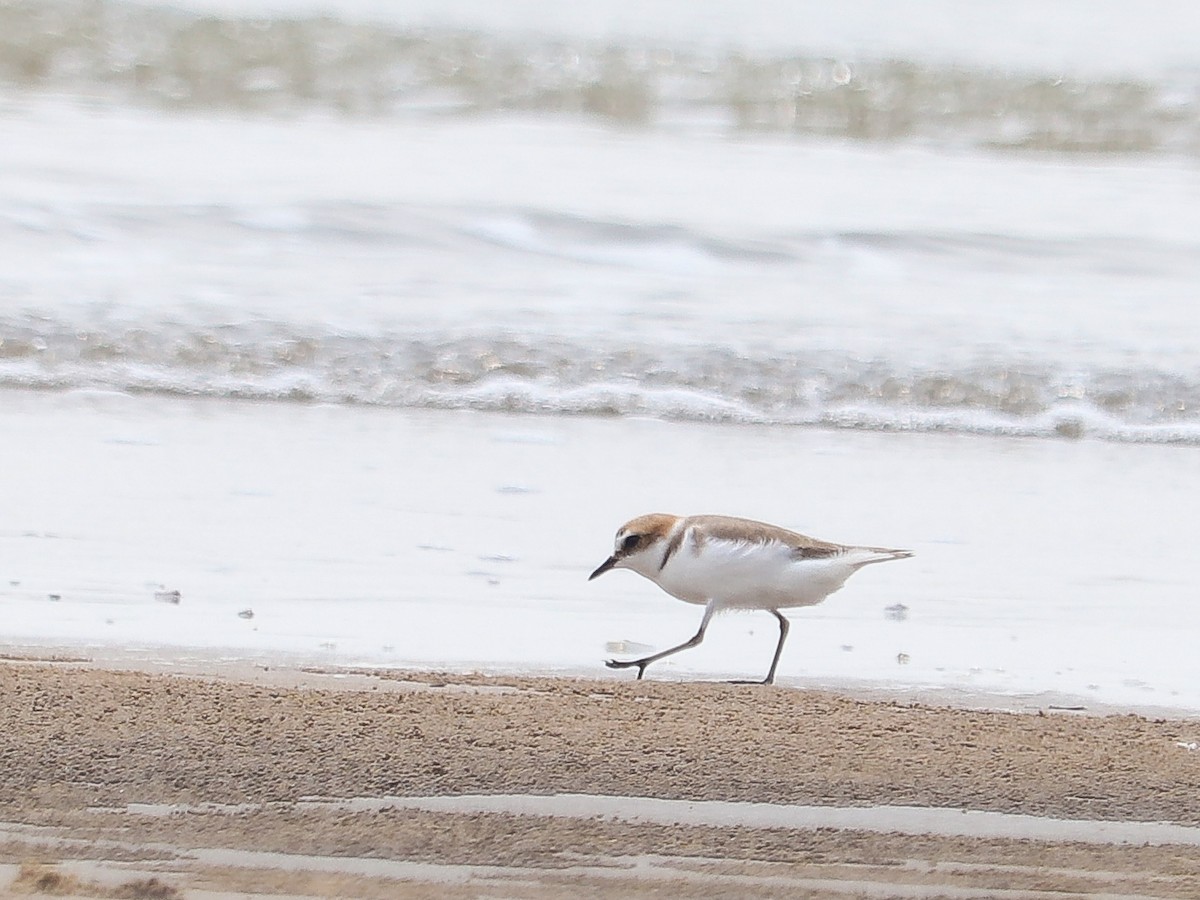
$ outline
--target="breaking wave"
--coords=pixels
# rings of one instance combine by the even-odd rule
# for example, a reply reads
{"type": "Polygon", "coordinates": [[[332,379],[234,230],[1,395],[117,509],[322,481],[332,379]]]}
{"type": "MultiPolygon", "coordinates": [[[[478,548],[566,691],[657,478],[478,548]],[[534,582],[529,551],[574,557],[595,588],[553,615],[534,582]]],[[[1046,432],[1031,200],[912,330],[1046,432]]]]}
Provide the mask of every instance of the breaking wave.
{"type": "Polygon", "coordinates": [[[1132,442],[1200,444],[1200,372],[1189,376],[1150,369],[1064,372],[1052,366],[990,364],[951,371],[920,370],[875,359],[837,358],[828,351],[786,358],[741,353],[718,347],[599,346],[561,339],[529,340],[510,335],[372,336],[291,333],[280,327],[223,326],[205,329],[84,329],[42,320],[36,324],[6,323],[0,343],[0,387],[61,390],[100,388],[125,392],[281,401],[361,404],[420,409],[459,409],[596,416],[646,416],[679,420],[834,427],[886,431],[937,431],[1040,437],[1089,437],[1132,442]]]}

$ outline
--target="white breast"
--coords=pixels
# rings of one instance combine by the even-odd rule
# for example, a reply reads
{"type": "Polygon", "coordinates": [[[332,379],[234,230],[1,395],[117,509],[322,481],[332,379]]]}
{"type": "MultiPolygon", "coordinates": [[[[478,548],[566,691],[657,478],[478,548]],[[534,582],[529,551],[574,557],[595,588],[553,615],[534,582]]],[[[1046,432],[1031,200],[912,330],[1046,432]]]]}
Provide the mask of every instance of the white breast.
{"type": "Polygon", "coordinates": [[[846,579],[867,561],[854,552],[825,558],[797,559],[791,548],[781,543],[757,543],[710,539],[697,544],[691,531],[661,570],[648,575],[668,593],[687,602],[703,604],[712,599],[722,608],[779,609],[817,604],[842,586],[846,579]]]}

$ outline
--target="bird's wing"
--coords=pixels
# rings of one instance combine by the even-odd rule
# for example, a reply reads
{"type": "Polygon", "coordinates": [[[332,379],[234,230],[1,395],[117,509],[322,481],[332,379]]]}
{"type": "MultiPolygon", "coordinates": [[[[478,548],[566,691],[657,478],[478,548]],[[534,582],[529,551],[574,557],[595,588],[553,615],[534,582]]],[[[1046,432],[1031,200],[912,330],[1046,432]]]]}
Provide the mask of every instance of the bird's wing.
{"type": "Polygon", "coordinates": [[[778,543],[789,548],[793,557],[797,559],[809,559],[826,558],[839,555],[850,549],[846,546],[817,539],[776,526],[752,520],[721,516],[694,516],[687,521],[687,528],[693,529],[693,538],[699,544],[707,538],[750,544],[778,543]]]}

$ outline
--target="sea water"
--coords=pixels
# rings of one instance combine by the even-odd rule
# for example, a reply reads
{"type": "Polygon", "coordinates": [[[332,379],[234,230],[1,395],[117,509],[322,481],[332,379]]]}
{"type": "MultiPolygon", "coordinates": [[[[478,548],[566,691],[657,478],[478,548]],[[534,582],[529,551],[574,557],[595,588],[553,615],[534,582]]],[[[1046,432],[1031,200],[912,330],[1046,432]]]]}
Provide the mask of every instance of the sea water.
{"type": "MultiPolygon", "coordinates": [[[[823,606],[797,613],[780,680],[927,686],[988,692],[1061,691],[1100,701],[1200,709],[1194,544],[1200,435],[1200,56],[1191,6],[1102,4],[944,6],[750,4],[735,15],[723,4],[515,4],[165,4],[53,0],[0,7],[0,419],[3,423],[0,593],[10,642],[177,648],[375,663],[593,671],[620,647],[669,646],[694,632],[697,612],[625,572],[585,584],[622,520],[652,510],[746,514],[840,541],[910,547],[916,558],[862,573],[823,606]]],[[[720,619],[701,648],[659,664],[664,675],[756,675],[770,659],[773,619],[748,615],[720,619]]]]}

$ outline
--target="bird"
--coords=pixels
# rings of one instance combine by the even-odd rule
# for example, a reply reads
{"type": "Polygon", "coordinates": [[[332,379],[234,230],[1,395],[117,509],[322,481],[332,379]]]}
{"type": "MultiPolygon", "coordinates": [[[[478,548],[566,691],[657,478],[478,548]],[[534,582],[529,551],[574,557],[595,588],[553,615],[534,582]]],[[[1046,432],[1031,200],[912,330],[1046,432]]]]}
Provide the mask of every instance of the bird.
{"type": "Polygon", "coordinates": [[[639,681],[650,664],[701,643],[714,613],[732,609],[769,610],[779,622],[779,639],[764,684],[773,684],[790,623],[779,610],[816,605],[840,588],[851,575],[866,565],[912,557],[911,551],[839,544],[813,538],[770,524],[743,518],[719,515],[680,516],[656,513],[634,517],[616,532],[613,553],[590,574],[590,581],[613,569],[627,568],[649,579],[673,597],[705,607],[698,631],[684,643],[636,660],[606,660],[609,669],[637,668],[639,681]]]}

